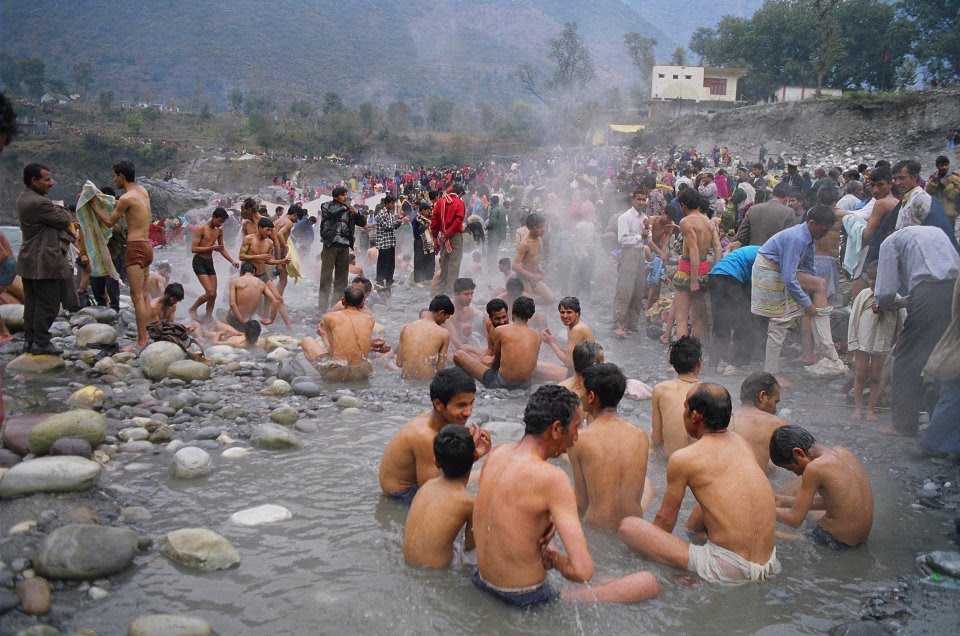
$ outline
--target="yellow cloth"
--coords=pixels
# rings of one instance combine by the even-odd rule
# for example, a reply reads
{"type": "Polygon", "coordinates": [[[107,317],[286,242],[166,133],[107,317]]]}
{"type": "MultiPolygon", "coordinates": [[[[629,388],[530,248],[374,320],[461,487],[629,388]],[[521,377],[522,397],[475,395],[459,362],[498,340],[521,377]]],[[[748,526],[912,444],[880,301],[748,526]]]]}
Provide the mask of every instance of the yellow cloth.
{"type": "Polygon", "coordinates": [[[77,217],[82,230],[85,250],[89,260],[92,277],[103,277],[108,276],[116,280],[121,280],[115,267],[108,248],[108,242],[112,235],[112,229],[105,226],[96,215],[93,210],[94,201],[98,202],[108,215],[112,213],[115,206],[115,197],[103,194],[91,181],[87,180],[84,184],[77,205],[77,217]]]}
{"type": "Polygon", "coordinates": [[[302,277],[301,270],[301,262],[298,251],[292,240],[288,236],[287,245],[287,253],[286,257],[290,260],[286,266],[287,275],[296,282],[302,277]]]}

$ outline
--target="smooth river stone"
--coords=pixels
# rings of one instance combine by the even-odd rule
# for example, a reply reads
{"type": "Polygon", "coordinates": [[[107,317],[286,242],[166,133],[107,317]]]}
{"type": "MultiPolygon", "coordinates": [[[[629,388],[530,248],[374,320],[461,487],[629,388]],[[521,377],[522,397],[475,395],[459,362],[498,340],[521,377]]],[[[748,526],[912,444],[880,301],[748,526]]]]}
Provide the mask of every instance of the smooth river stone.
{"type": "Polygon", "coordinates": [[[169,558],[187,567],[208,571],[226,569],[238,564],[240,560],[240,555],[231,543],[224,537],[208,529],[202,528],[184,528],[168,533],[161,541],[161,552],[169,558]]]}
{"type": "Polygon", "coordinates": [[[24,461],[12,467],[0,479],[0,498],[5,498],[42,492],[70,492],[88,489],[95,483],[101,471],[99,463],[80,457],[70,456],[61,457],[45,457],[24,461]]]}
{"type": "Polygon", "coordinates": [[[228,459],[237,459],[242,458],[248,455],[252,452],[252,449],[244,447],[235,447],[226,449],[222,452],[221,456],[228,459]]]}
{"type": "Polygon", "coordinates": [[[166,376],[169,378],[179,379],[184,381],[205,380],[209,379],[211,372],[210,367],[204,363],[191,360],[180,360],[172,363],[167,367],[166,376]]]}
{"type": "Polygon", "coordinates": [[[79,438],[65,437],[56,440],[49,450],[49,455],[54,456],[77,456],[89,459],[93,456],[93,450],[91,444],[86,440],[79,438]]]}
{"type": "Polygon", "coordinates": [[[213,633],[210,625],[201,619],[175,614],[154,614],[141,616],[131,623],[128,628],[127,636],[209,636],[213,633]]]}
{"type": "Polygon", "coordinates": [[[235,524],[245,526],[257,526],[286,520],[292,518],[292,513],[285,507],[273,504],[266,504],[259,506],[239,511],[230,516],[230,521],[235,524]]]}
{"type": "Polygon", "coordinates": [[[140,365],[145,376],[152,380],[159,380],[165,377],[169,366],[174,362],[185,360],[186,356],[185,352],[176,344],[164,341],[150,343],[142,352],[139,357],[140,365]]]}
{"type": "Polygon", "coordinates": [[[253,427],[250,442],[254,445],[265,449],[276,450],[299,448],[303,445],[302,441],[294,434],[283,427],[276,424],[266,423],[253,427]]]}
{"type": "Polygon", "coordinates": [[[74,524],[58,528],[45,538],[39,552],[34,560],[34,568],[44,576],[56,579],[91,580],[108,577],[125,569],[132,563],[138,546],[138,535],[128,528],[119,528],[88,524],[74,524]]]}
{"type": "Polygon", "coordinates": [[[211,471],[211,459],[209,454],[205,451],[194,446],[187,446],[177,451],[174,455],[171,471],[174,476],[181,479],[190,479],[208,475],[211,471]]]}
{"type": "Polygon", "coordinates": [[[24,305],[20,304],[5,304],[0,306],[0,320],[5,324],[9,331],[14,332],[22,331],[24,326],[24,305]]]}
{"type": "Polygon", "coordinates": [[[289,406],[282,406],[275,409],[269,414],[272,421],[285,426],[291,426],[300,418],[297,410],[289,406]]]}
{"type": "Polygon", "coordinates": [[[34,355],[25,353],[11,360],[6,366],[7,372],[11,374],[17,373],[34,374],[41,374],[51,372],[65,367],[65,362],[60,356],[50,355],[34,355]]]}
{"type": "Polygon", "coordinates": [[[90,316],[100,323],[111,323],[116,321],[118,315],[116,311],[109,307],[92,306],[81,309],[78,313],[90,316]]]}
{"type": "Polygon", "coordinates": [[[74,392],[68,400],[68,404],[74,408],[89,409],[98,408],[102,406],[105,398],[105,392],[100,388],[92,385],[88,385],[74,392]]]}
{"type": "Polygon", "coordinates": [[[8,468],[20,462],[21,460],[20,456],[16,453],[10,450],[4,448],[0,448],[0,468],[8,468]]]}
{"type": "Polygon", "coordinates": [[[31,429],[28,439],[28,444],[31,451],[36,454],[41,455],[46,453],[56,440],[65,437],[80,438],[86,440],[94,447],[103,442],[106,432],[106,418],[103,414],[87,409],[78,409],[50,416],[45,419],[31,429]]]}
{"type": "Polygon", "coordinates": [[[21,610],[28,615],[43,615],[48,613],[51,607],[51,589],[49,584],[45,579],[38,577],[21,580],[16,586],[16,593],[20,601],[21,610]]]}
{"type": "Polygon", "coordinates": [[[92,345],[108,346],[116,343],[117,339],[117,332],[112,326],[95,322],[82,326],[77,332],[76,337],[77,347],[85,349],[92,345]]]}

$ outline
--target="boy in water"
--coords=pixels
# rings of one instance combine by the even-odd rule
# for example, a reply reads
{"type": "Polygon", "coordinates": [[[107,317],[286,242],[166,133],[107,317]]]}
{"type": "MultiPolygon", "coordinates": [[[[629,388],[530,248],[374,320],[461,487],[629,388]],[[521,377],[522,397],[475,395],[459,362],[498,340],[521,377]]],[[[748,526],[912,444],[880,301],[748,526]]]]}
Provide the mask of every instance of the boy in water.
{"type": "Polygon", "coordinates": [[[679,376],[675,379],[662,382],[655,386],[652,393],[652,438],[654,446],[662,448],[668,458],[677,450],[686,446],[691,442],[684,425],[684,405],[688,395],[699,383],[699,374],[702,369],[702,350],[700,342],[696,337],[682,336],[670,346],[669,361],[679,376]]]}
{"type": "Polygon", "coordinates": [[[405,522],[403,551],[406,563],[415,566],[440,569],[447,568],[453,560],[453,547],[460,530],[464,529],[464,551],[473,550],[472,518],[474,497],[466,488],[475,459],[476,446],[469,430],[462,426],[448,424],[442,428],[433,440],[433,452],[442,474],[426,482],[417,492],[413,499],[405,522]]]}
{"type": "Polygon", "coordinates": [[[578,396],[582,403],[586,404],[586,390],[584,386],[583,373],[587,368],[604,362],[604,352],[602,346],[595,341],[584,341],[576,345],[573,350],[573,356],[574,376],[563,381],[558,384],[569,390],[578,396]]]}
{"type": "Polygon", "coordinates": [[[872,527],[874,502],[868,475],[859,460],[847,449],[819,444],[809,432],[798,426],[785,426],[776,430],[771,437],[769,449],[770,457],[774,464],[801,476],[801,484],[795,496],[777,495],[777,520],[793,527],[800,527],[810,511],[819,511],[816,525],[808,534],[813,541],[836,550],[843,550],[865,543],[872,527]]]}
{"type": "Polygon", "coordinates": [[[616,529],[625,517],[642,515],[653,494],[653,489],[646,477],[649,448],[649,441],[646,433],[618,415],[617,408],[626,390],[626,377],[615,364],[601,363],[589,367],[582,372],[586,397],[581,399],[585,413],[590,419],[589,427],[580,432],[578,442],[567,451],[573,471],[573,478],[578,510],[588,524],[601,528],[616,529]]]}
{"type": "Polygon", "coordinates": [[[730,429],[745,439],[750,445],[762,470],[767,471],[769,464],[769,448],[771,436],[776,429],[788,425],[786,421],[776,416],[777,408],[781,395],[779,383],[772,374],[763,371],[753,373],[744,380],[741,386],[740,396],[741,404],[733,413],[730,429]]]}

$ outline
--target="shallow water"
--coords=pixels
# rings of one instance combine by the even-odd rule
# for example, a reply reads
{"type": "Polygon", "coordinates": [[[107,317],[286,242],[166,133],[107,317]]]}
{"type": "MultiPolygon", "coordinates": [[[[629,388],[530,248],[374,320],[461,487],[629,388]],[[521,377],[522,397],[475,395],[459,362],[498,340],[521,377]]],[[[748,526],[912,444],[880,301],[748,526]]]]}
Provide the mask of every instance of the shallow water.
{"type": "MultiPolygon", "coordinates": [[[[205,617],[219,634],[384,633],[474,633],[561,634],[666,633],[825,633],[832,625],[858,619],[866,597],[915,574],[914,559],[919,551],[951,548],[948,533],[952,512],[913,508],[917,480],[936,473],[956,477],[956,467],[919,459],[912,440],[877,436],[866,424],[850,423],[836,384],[801,384],[781,403],[789,421],[806,426],[828,443],[849,446],[861,457],[871,475],[876,502],[874,527],[867,547],[837,555],[802,540],[777,542],[784,573],[764,585],[725,589],[706,586],[677,571],[647,563],[629,552],[613,534],[586,529],[598,579],[648,568],[656,572],[664,591],[659,599],[633,606],[555,605],[526,613],[509,609],[472,587],[465,564],[443,572],[420,571],[404,565],[401,547],[405,508],[380,496],[376,470],[384,445],[403,422],[429,406],[425,385],[406,385],[380,368],[369,387],[353,387],[367,404],[379,402],[384,412],[343,416],[335,406],[319,411],[320,434],[301,434],[305,448],[290,452],[255,451],[241,460],[223,460],[213,451],[214,469],[209,479],[174,481],[167,474],[168,455],[117,455],[100,483],[127,505],[144,505],[154,517],[134,527],[154,538],[180,527],[208,527],[229,538],[243,557],[238,569],[203,574],[177,567],[154,550],[125,573],[112,579],[111,597],[97,603],[69,587],[54,594],[67,628],[92,627],[102,634],[123,633],[133,617],[152,612],[181,613],[205,617]],[[232,512],[266,503],[277,503],[292,510],[292,520],[254,528],[230,525],[232,512]],[[127,473],[121,466],[133,462],[151,464],[153,469],[127,473]]],[[[604,318],[609,302],[592,307],[584,301],[584,320],[596,326],[609,360],[620,364],[630,376],[652,383],[671,376],[661,345],[639,337],[614,345],[604,318]]],[[[480,388],[473,420],[487,422],[496,443],[519,439],[525,394],[486,391],[480,388]]],[[[943,633],[958,624],[956,596],[913,589],[914,614],[899,623],[910,633],[943,633]]],[[[387,325],[388,341],[395,344],[400,323],[411,320],[427,299],[427,291],[399,289],[390,308],[377,308],[378,319],[387,325]]],[[[624,402],[626,415],[649,432],[649,402],[624,402]]],[[[29,403],[28,394],[43,395],[43,385],[22,386],[8,383],[7,390],[29,403]]],[[[314,287],[305,286],[287,296],[304,308],[314,303],[314,287]]],[[[662,494],[664,481],[663,460],[652,461],[649,475],[662,494]]],[[[212,386],[236,384],[236,378],[215,375],[212,386]]],[[[742,378],[721,378],[735,396],[742,378]]],[[[222,389],[243,405],[244,392],[222,389]]],[[[693,502],[688,492],[678,529],[693,502]]],[[[556,316],[549,312],[554,332],[560,331],[556,316]]],[[[476,307],[489,295],[478,289],[476,307]]],[[[652,519],[660,498],[646,516],[652,519]]],[[[564,585],[554,572],[550,581],[564,585]]]]}

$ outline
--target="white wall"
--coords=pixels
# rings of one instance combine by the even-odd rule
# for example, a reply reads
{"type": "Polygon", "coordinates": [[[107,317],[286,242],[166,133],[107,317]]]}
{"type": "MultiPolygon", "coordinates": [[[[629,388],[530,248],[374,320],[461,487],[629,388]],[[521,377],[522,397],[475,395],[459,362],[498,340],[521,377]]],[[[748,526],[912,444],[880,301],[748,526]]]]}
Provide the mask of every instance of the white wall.
{"type": "MultiPolygon", "coordinates": [[[[814,99],[816,91],[815,87],[782,86],[776,93],[776,101],[800,101],[806,99],[814,99]]],[[[843,92],[842,89],[821,88],[821,95],[831,97],[842,97],[843,92]]]]}
{"type": "Polygon", "coordinates": [[[651,82],[651,97],[655,99],[686,99],[698,101],[723,101],[736,102],[738,78],[712,74],[706,74],[704,67],[684,66],[663,66],[653,66],[651,82]],[[711,79],[721,79],[726,81],[726,90],[724,95],[711,94],[709,88],[704,86],[704,77],[711,79]]]}

